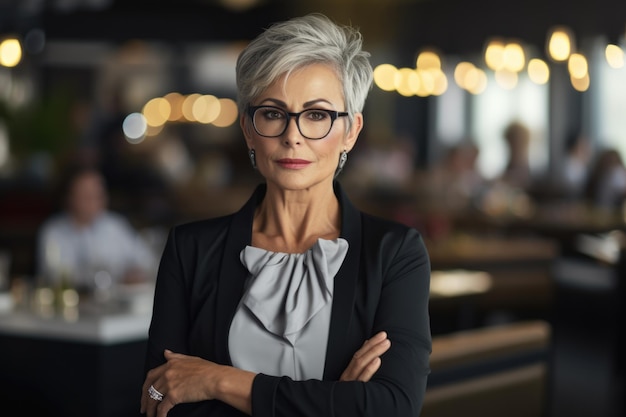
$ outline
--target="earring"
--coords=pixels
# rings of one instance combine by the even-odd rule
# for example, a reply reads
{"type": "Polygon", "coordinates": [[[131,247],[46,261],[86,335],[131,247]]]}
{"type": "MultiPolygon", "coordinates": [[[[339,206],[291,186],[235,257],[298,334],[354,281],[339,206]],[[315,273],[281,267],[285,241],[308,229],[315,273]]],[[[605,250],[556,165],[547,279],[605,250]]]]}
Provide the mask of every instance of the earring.
{"type": "Polygon", "coordinates": [[[256,161],[255,151],[254,149],[250,149],[249,152],[249,158],[253,169],[255,169],[257,168],[256,161]]]}
{"type": "Polygon", "coordinates": [[[335,173],[335,177],[339,176],[338,175],[342,170],[347,160],[348,156],[347,152],[345,150],[341,152],[338,165],[335,173]]]}

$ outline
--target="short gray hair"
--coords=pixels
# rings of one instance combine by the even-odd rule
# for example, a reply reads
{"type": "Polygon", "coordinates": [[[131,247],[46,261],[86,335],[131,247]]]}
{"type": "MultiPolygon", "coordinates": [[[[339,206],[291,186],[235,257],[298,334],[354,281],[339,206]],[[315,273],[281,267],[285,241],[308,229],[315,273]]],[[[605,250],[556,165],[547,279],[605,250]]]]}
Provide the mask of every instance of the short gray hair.
{"type": "Polygon", "coordinates": [[[332,22],[328,17],[318,13],[313,13],[272,25],[247,45],[238,58],[236,68],[238,109],[242,115],[251,103],[270,85],[282,75],[311,64],[322,63],[334,68],[342,85],[346,109],[352,122],[354,113],[362,112],[368,94],[372,86],[373,72],[369,59],[370,54],[362,49],[362,35],[357,29],[332,22]]]}

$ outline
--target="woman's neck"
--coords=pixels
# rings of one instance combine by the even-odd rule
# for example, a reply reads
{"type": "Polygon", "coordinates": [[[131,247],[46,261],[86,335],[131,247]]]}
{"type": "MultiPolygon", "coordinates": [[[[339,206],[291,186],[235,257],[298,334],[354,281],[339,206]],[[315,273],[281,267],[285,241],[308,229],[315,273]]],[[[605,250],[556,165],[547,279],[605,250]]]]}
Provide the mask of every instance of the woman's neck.
{"type": "Polygon", "coordinates": [[[254,220],[252,242],[253,246],[277,252],[294,253],[301,253],[309,249],[319,238],[330,239],[335,239],[339,236],[340,228],[340,210],[338,201],[332,188],[300,190],[296,191],[283,190],[268,184],[267,192],[263,201],[256,211],[254,220]]]}

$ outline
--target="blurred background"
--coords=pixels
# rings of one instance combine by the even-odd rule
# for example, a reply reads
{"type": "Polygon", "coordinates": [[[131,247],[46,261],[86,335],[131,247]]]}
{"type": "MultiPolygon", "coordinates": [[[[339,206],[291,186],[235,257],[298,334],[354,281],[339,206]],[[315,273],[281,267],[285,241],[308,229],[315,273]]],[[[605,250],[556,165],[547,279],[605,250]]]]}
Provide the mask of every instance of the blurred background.
{"type": "MultiPolygon", "coordinates": [[[[36,261],[37,234],[44,221],[61,209],[60,188],[67,168],[77,164],[96,165],[106,177],[111,209],[125,215],[158,256],[168,229],[175,224],[237,210],[261,178],[250,168],[235,105],[235,60],[248,41],[274,22],[310,12],[323,12],[338,22],[360,27],[375,73],[375,82],[364,111],[365,127],[340,179],[355,202],[364,210],[418,227],[425,238],[433,264],[431,316],[437,350],[433,350],[433,376],[424,415],[445,416],[464,410],[470,415],[617,416],[623,411],[623,302],[626,175],[626,3],[622,0],[530,0],[517,2],[444,0],[319,0],[314,2],[279,0],[0,0],[0,290],[9,291],[15,306],[16,291],[26,285],[32,293],[40,283],[36,261]],[[467,339],[449,339],[460,334],[467,339]]],[[[35,389],[26,381],[21,382],[24,392],[35,389]]],[[[7,307],[4,320],[15,310],[7,307]]]]}

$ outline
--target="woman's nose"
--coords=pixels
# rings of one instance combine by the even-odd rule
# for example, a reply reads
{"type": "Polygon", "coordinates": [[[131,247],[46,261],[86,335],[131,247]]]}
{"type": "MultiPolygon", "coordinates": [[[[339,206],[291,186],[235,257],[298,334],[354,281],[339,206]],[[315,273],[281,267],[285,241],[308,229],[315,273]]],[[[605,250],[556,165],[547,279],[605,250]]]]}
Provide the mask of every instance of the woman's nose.
{"type": "Polygon", "coordinates": [[[283,135],[283,140],[285,144],[290,145],[294,144],[298,144],[304,139],[298,127],[296,117],[291,117],[287,124],[287,127],[283,135]]]}

